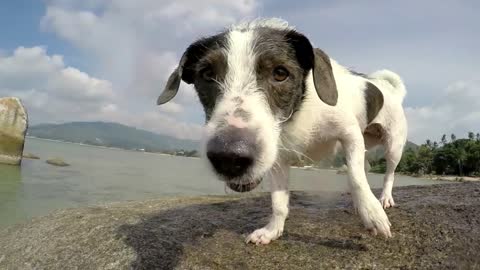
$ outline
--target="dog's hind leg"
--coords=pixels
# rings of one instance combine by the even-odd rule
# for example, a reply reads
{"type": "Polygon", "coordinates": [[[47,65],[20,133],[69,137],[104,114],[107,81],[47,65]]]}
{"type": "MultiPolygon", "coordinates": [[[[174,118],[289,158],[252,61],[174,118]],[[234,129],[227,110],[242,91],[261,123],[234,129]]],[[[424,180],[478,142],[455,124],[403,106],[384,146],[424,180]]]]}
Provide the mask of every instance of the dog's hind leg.
{"type": "Polygon", "coordinates": [[[278,165],[272,168],[269,177],[270,177],[272,208],[273,212],[269,222],[265,227],[256,230],[246,238],[246,243],[263,244],[267,244],[281,236],[283,232],[285,221],[288,215],[289,210],[288,207],[289,201],[288,180],[289,166],[283,162],[279,162],[278,165]]]}
{"type": "Polygon", "coordinates": [[[392,194],[393,185],[394,181],[394,174],[397,167],[401,159],[405,142],[404,138],[389,138],[385,140],[385,150],[386,168],[386,172],[384,177],[384,181],[383,190],[380,197],[380,201],[382,204],[383,208],[389,208],[395,206],[395,203],[392,194]]]}

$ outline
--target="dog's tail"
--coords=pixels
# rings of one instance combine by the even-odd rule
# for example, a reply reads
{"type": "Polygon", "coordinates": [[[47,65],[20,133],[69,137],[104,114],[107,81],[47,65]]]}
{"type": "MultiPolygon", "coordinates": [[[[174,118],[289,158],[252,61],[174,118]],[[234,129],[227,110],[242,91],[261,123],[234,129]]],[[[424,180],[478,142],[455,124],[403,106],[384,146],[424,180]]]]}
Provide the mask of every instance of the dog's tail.
{"type": "Polygon", "coordinates": [[[406,89],[404,84],[402,80],[399,75],[389,70],[383,69],[385,70],[380,70],[373,73],[368,76],[375,79],[385,80],[386,81],[393,86],[393,93],[401,97],[402,101],[406,95],[406,89]]]}

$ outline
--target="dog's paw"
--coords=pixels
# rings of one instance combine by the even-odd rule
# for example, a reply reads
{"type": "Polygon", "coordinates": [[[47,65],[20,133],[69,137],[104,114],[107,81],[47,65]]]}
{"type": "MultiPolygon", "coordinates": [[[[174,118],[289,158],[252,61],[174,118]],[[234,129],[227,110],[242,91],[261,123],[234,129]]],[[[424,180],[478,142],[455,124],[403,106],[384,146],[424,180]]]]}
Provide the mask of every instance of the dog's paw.
{"type": "Polygon", "coordinates": [[[255,230],[254,232],[249,235],[246,239],[246,243],[252,243],[257,245],[262,244],[266,245],[267,244],[281,236],[283,232],[283,230],[275,228],[273,229],[269,229],[268,226],[263,228],[255,230]]]}
{"type": "Polygon", "coordinates": [[[389,239],[392,236],[390,230],[391,224],[379,200],[377,200],[373,194],[367,194],[362,195],[356,206],[358,213],[360,216],[366,229],[370,231],[374,235],[380,234],[389,239]]]}
{"type": "Polygon", "coordinates": [[[396,206],[395,205],[395,203],[391,194],[389,195],[383,194],[383,192],[380,198],[380,202],[382,205],[384,209],[385,209],[396,206]]]}

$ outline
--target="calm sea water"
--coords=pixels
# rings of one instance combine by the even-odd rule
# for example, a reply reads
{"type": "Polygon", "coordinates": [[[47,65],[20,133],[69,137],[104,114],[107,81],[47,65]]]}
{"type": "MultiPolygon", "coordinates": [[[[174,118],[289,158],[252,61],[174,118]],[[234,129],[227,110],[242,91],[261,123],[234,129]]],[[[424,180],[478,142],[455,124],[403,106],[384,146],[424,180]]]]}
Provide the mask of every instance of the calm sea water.
{"type": "MultiPolygon", "coordinates": [[[[22,222],[32,217],[44,215],[56,209],[75,207],[121,201],[150,199],[165,196],[178,196],[234,193],[225,189],[225,185],[217,180],[207,169],[202,160],[198,159],[102,148],[27,138],[24,152],[39,155],[41,160],[24,159],[22,167],[0,165],[0,227],[22,222]],[[60,157],[72,165],[69,167],[56,167],[46,164],[45,159],[60,157]]],[[[334,171],[292,169],[290,185],[292,190],[329,191],[345,191],[347,187],[346,175],[339,175],[334,171]]],[[[397,175],[395,185],[428,185],[440,182],[397,175]]],[[[382,187],[382,175],[369,174],[369,182],[372,187],[382,187]]],[[[268,191],[268,184],[265,180],[255,191],[268,191]]]]}

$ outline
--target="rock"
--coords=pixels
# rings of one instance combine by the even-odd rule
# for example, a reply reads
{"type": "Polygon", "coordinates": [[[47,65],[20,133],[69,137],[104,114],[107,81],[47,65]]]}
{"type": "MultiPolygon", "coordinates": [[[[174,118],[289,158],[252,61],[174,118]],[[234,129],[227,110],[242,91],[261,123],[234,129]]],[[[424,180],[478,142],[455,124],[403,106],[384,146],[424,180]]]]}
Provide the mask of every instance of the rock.
{"type": "Polygon", "coordinates": [[[14,165],[20,165],[21,163],[24,146],[26,132],[28,125],[28,118],[27,113],[21,102],[18,98],[8,97],[6,98],[0,98],[0,163],[14,165]]]}
{"type": "Polygon", "coordinates": [[[344,164],[344,165],[337,170],[337,174],[346,174],[348,173],[348,169],[347,165],[344,164]]]}
{"type": "Polygon", "coordinates": [[[34,219],[26,224],[13,226],[0,231],[0,269],[173,269],[273,269],[277,268],[288,269],[470,269],[480,266],[480,197],[472,191],[480,187],[480,182],[471,182],[418,187],[414,186],[397,188],[393,192],[399,207],[386,210],[392,223],[393,238],[387,240],[367,235],[358,216],[352,210],[350,198],[341,194],[292,192],[291,213],[286,223],[284,236],[264,247],[244,243],[245,235],[267,222],[271,207],[269,195],[264,193],[243,195],[161,199],[139,202],[128,202],[89,208],[61,210],[44,217],[34,219]]]}
{"type": "Polygon", "coordinates": [[[59,158],[52,158],[54,159],[50,159],[46,160],[46,163],[50,164],[50,165],[63,167],[68,166],[69,166],[71,165],[67,163],[63,160],[59,158]]]}
{"type": "Polygon", "coordinates": [[[24,155],[23,153],[23,158],[32,159],[39,159],[41,158],[31,153],[25,153],[24,155]]]}

